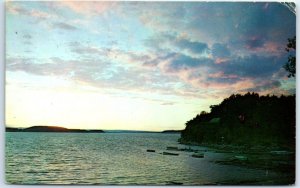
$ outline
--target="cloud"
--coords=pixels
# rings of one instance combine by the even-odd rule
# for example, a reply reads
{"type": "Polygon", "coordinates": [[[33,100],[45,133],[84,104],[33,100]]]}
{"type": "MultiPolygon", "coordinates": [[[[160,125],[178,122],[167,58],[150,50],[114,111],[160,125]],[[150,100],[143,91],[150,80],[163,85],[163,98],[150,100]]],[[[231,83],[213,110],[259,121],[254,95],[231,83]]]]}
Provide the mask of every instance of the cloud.
{"type": "Polygon", "coordinates": [[[226,44],[216,43],[214,45],[213,43],[212,50],[211,49],[213,57],[218,58],[225,58],[230,56],[231,54],[226,44]]]}
{"type": "Polygon", "coordinates": [[[252,88],[250,88],[246,91],[253,92],[259,92],[267,90],[279,88],[281,86],[281,82],[277,80],[271,80],[261,81],[262,80],[256,82],[256,85],[257,83],[256,87],[252,88]]]}
{"type": "Polygon", "coordinates": [[[69,24],[61,22],[55,22],[50,25],[54,28],[59,28],[60,29],[72,31],[73,30],[77,30],[78,28],[69,24]]]}
{"type": "Polygon", "coordinates": [[[176,53],[156,53],[153,58],[150,58],[143,62],[142,65],[142,66],[151,68],[158,67],[159,64],[164,64],[164,62],[168,63],[168,62],[172,57],[176,56],[176,53]]]}
{"type": "Polygon", "coordinates": [[[197,67],[202,66],[208,66],[206,65],[212,62],[211,59],[203,58],[199,59],[190,57],[182,54],[176,54],[170,61],[169,65],[168,63],[167,71],[175,72],[184,69],[188,69],[197,67]]]}
{"type": "MultiPolygon", "coordinates": [[[[70,67],[63,63],[58,65],[57,63],[52,63],[46,62],[48,63],[42,63],[36,62],[37,60],[30,58],[8,58],[6,64],[7,70],[10,71],[21,71],[33,74],[40,75],[56,75],[60,76],[71,72],[72,70],[72,66],[70,66],[70,67]]],[[[75,63],[70,63],[70,65],[75,63]]]]}
{"type": "MultiPolygon", "coordinates": [[[[118,88],[156,91],[166,93],[175,93],[179,95],[198,96],[208,91],[215,94],[221,91],[227,92],[253,90],[263,92],[263,91],[281,89],[283,76],[282,66],[287,60],[284,48],[288,37],[295,35],[295,16],[288,11],[278,3],[269,3],[267,7],[265,3],[235,3],[178,2],[174,3],[160,2],[153,3],[147,2],[87,2],[64,1],[60,2],[49,2],[53,7],[48,9],[40,4],[43,8],[36,10],[22,3],[13,3],[8,8],[8,14],[24,15],[39,20],[48,20],[40,23],[46,24],[50,28],[71,31],[87,29],[87,36],[76,39],[77,43],[70,43],[66,48],[66,52],[72,52],[64,57],[73,57],[75,60],[66,60],[54,58],[39,61],[35,59],[9,59],[8,71],[24,71],[32,74],[62,76],[71,76],[74,81],[98,87],[114,87],[118,88]],[[137,29],[132,32],[136,37],[129,49],[125,45],[118,32],[119,27],[110,27],[110,18],[120,17],[120,25],[126,23],[141,27],[141,30],[137,29]],[[90,35],[91,30],[99,26],[112,29],[108,36],[104,33],[94,33],[90,35]],[[113,41],[119,40],[117,44],[107,48],[106,37],[113,41]],[[79,26],[82,21],[86,21],[84,27],[79,26]],[[85,16],[92,16],[91,19],[83,19],[85,16]],[[83,40],[94,40],[87,44],[83,40]],[[96,40],[99,35],[103,40],[96,40]],[[100,24],[102,20],[104,24],[100,24]]],[[[30,40],[31,36],[24,36],[24,41],[30,40]]],[[[74,40],[73,36],[69,35],[68,41],[74,40]]],[[[54,29],[54,35],[61,33],[54,29]]],[[[128,33],[131,27],[127,27],[128,33]]]]}
{"type": "Polygon", "coordinates": [[[271,94],[274,95],[289,95],[294,94],[296,93],[295,88],[285,88],[280,80],[264,80],[256,79],[258,80],[253,80],[253,86],[246,89],[242,89],[238,90],[238,92],[243,93],[250,92],[254,92],[259,93],[263,95],[271,94]]]}
{"type": "Polygon", "coordinates": [[[158,51],[161,49],[166,49],[171,50],[174,52],[178,52],[190,54],[197,56],[200,56],[209,51],[208,45],[206,43],[198,41],[192,41],[191,39],[185,38],[182,36],[173,34],[165,33],[160,33],[156,35],[151,37],[145,41],[145,44],[149,47],[158,51]]]}
{"type": "Polygon", "coordinates": [[[200,41],[210,46],[216,43],[228,44],[231,53],[244,53],[246,54],[259,48],[264,53],[261,48],[272,42],[278,46],[286,43],[286,39],[296,34],[296,16],[280,3],[269,3],[266,9],[265,3],[225,2],[200,2],[198,3],[190,2],[179,4],[174,4],[171,11],[166,11],[166,7],[171,7],[166,4],[160,4],[154,9],[149,10],[141,5],[139,15],[148,21],[143,22],[146,26],[157,32],[173,34],[185,34],[186,38],[192,41],[200,41]],[[183,17],[172,13],[184,9],[183,17]]]}
{"type": "Polygon", "coordinates": [[[101,52],[98,48],[92,47],[84,47],[78,46],[73,48],[72,47],[71,51],[80,55],[83,55],[88,54],[86,55],[93,54],[100,54],[101,52]]]}
{"type": "MultiPolygon", "coordinates": [[[[213,88],[217,89],[218,88],[222,89],[229,88],[233,91],[239,91],[243,92],[247,90],[256,91],[260,92],[264,90],[271,89],[275,89],[267,86],[271,85],[270,83],[266,83],[266,80],[274,80],[273,85],[274,87],[276,82],[282,78],[282,68],[283,62],[282,58],[278,59],[276,56],[270,57],[260,57],[252,55],[254,56],[242,57],[235,57],[228,60],[220,64],[212,63],[207,64],[205,71],[200,72],[201,69],[199,69],[200,75],[192,76],[186,76],[187,81],[193,82],[196,87],[213,88]],[[266,85],[262,85],[263,82],[266,85]]],[[[279,87],[281,85],[276,85],[279,87]]]]}
{"type": "MultiPolygon", "coordinates": [[[[156,69],[146,69],[142,67],[132,67],[129,69],[108,61],[103,61],[98,58],[87,58],[80,60],[64,60],[58,57],[54,57],[48,60],[44,59],[12,58],[7,58],[7,71],[12,72],[21,71],[30,74],[41,76],[48,76],[62,78],[75,82],[77,84],[91,86],[97,88],[112,90],[121,90],[125,92],[143,92],[173,96],[181,96],[187,98],[205,98],[209,96],[205,92],[195,89],[187,84],[181,82],[180,79],[171,75],[164,74],[156,69]]],[[[161,103],[169,102],[171,101],[157,101],[161,103]]]]}
{"type": "MultiPolygon", "coordinates": [[[[146,45],[154,52],[156,58],[146,62],[142,65],[152,67],[159,67],[162,72],[178,77],[184,82],[191,85],[196,88],[218,89],[227,90],[224,92],[251,90],[255,87],[257,91],[267,90],[273,87],[266,87],[271,84],[262,85],[256,83],[256,79],[269,79],[280,70],[285,62],[287,57],[281,53],[278,53],[279,50],[277,45],[269,43],[258,37],[250,38],[253,40],[249,42],[249,48],[245,48],[245,54],[234,54],[226,43],[213,43],[210,50],[207,44],[203,46],[206,52],[203,56],[197,56],[193,53],[185,53],[184,49],[193,49],[194,45],[185,41],[192,41],[184,36],[183,40],[180,35],[162,33],[161,35],[155,36],[146,41],[146,45]],[[261,86],[258,88],[255,86],[261,86]]],[[[244,41],[239,43],[241,49],[243,49],[244,41]]],[[[236,48],[230,43],[230,47],[236,48]]]]}
{"type": "MultiPolygon", "coordinates": [[[[42,21],[48,19],[54,19],[58,17],[54,14],[51,14],[40,10],[30,9],[23,8],[21,3],[19,2],[8,1],[7,3],[6,1],[6,8],[7,12],[13,14],[18,15],[22,15],[34,18],[37,20],[35,21],[42,21]]],[[[29,3],[35,3],[33,2],[26,2],[29,3]]]]}
{"type": "Polygon", "coordinates": [[[256,36],[254,36],[250,37],[250,38],[246,40],[246,48],[251,50],[263,47],[266,40],[264,38],[256,36]]]}
{"type": "MultiPolygon", "coordinates": [[[[266,82],[265,78],[271,77],[276,74],[279,70],[282,70],[279,62],[277,58],[251,56],[235,58],[230,61],[220,64],[215,64],[212,59],[200,59],[190,57],[183,54],[162,52],[159,54],[151,54],[152,59],[151,62],[147,62],[144,56],[147,54],[128,53],[118,50],[111,53],[119,53],[120,57],[127,56],[126,63],[133,63],[136,65],[128,69],[115,62],[109,62],[116,59],[110,58],[105,60],[101,58],[92,58],[88,56],[79,60],[65,60],[58,58],[53,58],[49,61],[43,61],[39,62],[33,59],[19,58],[9,58],[7,61],[7,71],[23,71],[32,74],[49,76],[50,75],[67,77],[80,84],[89,85],[99,88],[112,88],[131,91],[145,91],[158,92],[162,94],[185,96],[186,97],[207,97],[208,93],[217,95],[218,91],[223,91],[223,95],[234,92],[238,92],[255,91],[260,92],[276,90],[281,88],[278,75],[274,77],[272,82],[266,82]],[[152,68],[147,68],[150,63],[152,68]],[[178,83],[183,84],[178,88],[178,83]]],[[[88,48],[80,50],[74,53],[83,54],[88,54],[99,53],[104,56],[104,52],[99,49],[95,51],[88,48]]],[[[70,43],[71,48],[77,46],[81,47],[78,43],[70,43]]],[[[124,60],[124,58],[119,59],[124,60]]]]}
{"type": "Polygon", "coordinates": [[[23,44],[27,45],[31,45],[33,44],[29,41],[25,41],[24,43],[23,41],[23,44]]]}
{"type": "Polygon", "coordinates": [[[49,60],[41,60],[25,58],[7,58],[7,71],[20,71],[35,75],[60,77],[60,76],[71,79],[79,84],[88,85],[100,88],[111,88],[129,90],[139,90],[156,92],[171,93],[172,85],[177,83],[176,80],[172,79],[167,76],[163,76],[155,70],[146,70],[133,67],[129,70],[124,67],[116,65],[113,63],[92,58],[81,60],[64,60],[60,58],[54,57],[49,60]]]}
{"type": "MultiPolygon", "coordinates": [[[[162,35],[154,37],[152,41],[148,40],[146,43],[155,53],[157,58],[153,58],[151,61],[147,61],[142,65],[153,67],[159,67],[164,72],[176,75],[187,83],[191,83],[196,87],[202,87],[215,86],[220,87],[227,86],[231,84],[237,84],[242,82],[246,79],[251,80],[257,78],[265,78],[272,77],[273,74],[281,69],[287,56],[279,56],[275,53],[268,53],[255,55],[251,53],[239,55],[240,54],[232,54],[227,44],[221,43],[214,43],[210,49],[205,45],[206,55],[200,56],[194,56],[194,54],[187,54],[182,51],[186,46],[195,47],[189,43],[179,42],[177,41],[181,41],[179,36],[175,37],[174,35],[162,34],[162,35]],[[177,51],[172,48],[167,48],[165,44],[173,44],[169,46],[177,46],[181,47],[181,51],[177,51]],[[178,45],[180,44],[186,44],[184,45],[178,45]]],[[[256,44],[253,41],[252,48],[260,49],[260,45],[264,45],[267,43],[262,42],[262,44],[256,44]]],[[[184,39],[185,42],[190,40],[184,39]]],[[[259,40],[256,37],[255,40],[259,40]]]]}
{"type": "Polygon", "coordinates": [[[201,54],[207,51],[208,49],[208,45],[205,43],[193,41],[186,39],[179,39],[174,42],[174,45],[178,46],[179,48],[183,50],[187,50],[193,53],[198,54],[196,53],[201,54]]]}
{"type": "Polygon", "coordinates": [[[161,105],[166,105],[164,106],[169,105],[174,105],[176,103],[172,102],[163,102],[165,103],[161,103],[161,105]]]}
{"type": "Polygon", "coordinates": [[[228,55],[231,55],[220,64],[215,63],[217,58],[195,58],[180,53],[176,53],[165,50],[160,52],[152,61],[146,62],[142,66],[158,67],[164,73],[175,76],[185,83],[191,85],[196,88],[216,89],[217,90],[221,89],[225,92],[239,91],[243,92],[247,90],[262,92],[264,90],[275,89],[281,87],[275,80],[282,79],[282,74],[280,73],[279,77],[273,75],[277,75],[277,72],[282,72],[282,67],[285,61],[284,61],[286,57],[268,56],[261,56],[251,55],[243,57],[238,56],[234,56],[228,53],[221,53],[225,49],[226,51],[226,46],[216,44],[213,49],[221,50],[216,52],[215,51],[215,56],[219,56],[224,57],[228,55]],[[270,80],[269,79],[275,79],[273,83],[265,83],[265,82],[264,79],[270,80]],[[261,80],[260,84],[257,80],[261,80]],[[164,51],[165,55],[162,55],[164,51]]]}
{"type": "MultiPolygon", "coordinates": [[[[68,24],[72,22],[72,19],[68,21],[67,17],[63,15],[60,15],[60,12],[55,9],[45,9],[41,9],[27,8],[31,6],[27,6],[30,5],[37,5],[41,2],[28,2],[25,4],[22,2],[8,2],[6,6],[7,7],[7,11],[11,14],[20,15],[26,16],[31,18],[37,23],[38,23],[42,24],[48,28],[53,28],[71,31],[77,30],[78,28],[70,24],[68,24]],[[56,20],[61,20],[59,21],[56,20]]],[[[59,3],[57,2],[51,2],[53,3],[48,2],[42,2],[42,4],[40,4],[47,7],[46,5],[59,3]]],[[[28,40],[30,36],[31,35],[27,35],[23,37],[25,38],[26,36],[28,40]]]]}
{"type": "Polygon", "coordinates": [[[49,13],[37,10],[31,10],[29,14],[29,16],[37,18],[43,20],[52,18],[56,18],[56,15],[50,14],[49,13]]]}
{"type": "MultiPolygon", "coordinates": [[[[114,9],[112,8],[117,5],[116,4],[115,2],[94,1],[85,2],[83,1],[62,1],[57,3],[59,6],[68,8],[68,9],[73,11],[73,12],[89,16],[102,14],[108,10],[114,9]]],[[[53,2],[56,4],[57,2],[53,2]]]]}
{"type": "Polygon", "coordinates": [[[176,26],[177,28],[181,27],[184,23],[184,19],[186,16],[189,10],[188,11],[185,7],[185,3],[181,2],[158,2],[154,3],[148,2],[129,2],[122,6],[124,11],[124,9],[129,10],[131,10],[129,14],[136,16],[143,25],[151,29],[155,29],[156,32],[163,32],[170,31],[169,25],[170,26],[172,27],[176,26]],[[174,19],[171,18],[176,18],[174,19]]]}
{"type": "Polygon", "coordinates": [[[230,60],[225,63],[213,66],[214,69],[218,69],[222,71],[226,74],[233,74],[237,75],[241,77],[250,77],[257,78],[270,77],[273,73],[277,71],[283,66],[284,62],[284,58],[278,58],[275,56],[268,57],[252,55],[251,56],[241,57],[237,57],[230,60]]]}
{"type": "Polygon", "coordinates": [[[33,37],[29,34],[24,34],[23,37],[25,39],[31,39],[33,37]]]}
{"type": "MultiPolygon", "coordinates": [[[[66,17],[62,16],[59,15],[57,11],[53,11],[53,10],[49,12],[38,9],[29,8],[24,5],[35,5],[40,2],[28,2],[25,4],[21,2],[7,2],[6,9],[7,7],[7,11],[11,14],[20,15],[29,17],[33,19],[35,23],[39,23],[42,24],[48,28],[53,28],[71,31],[78,29],[78,28],[66,22],[66,17]],[[61,21],[56,21],[59,20],[61,21]]],[[[28,35],[24,35],[24,38],[29,39],[31,38],[31,35],[27,34],[28,35]]],[[[46,5],[46,2],[45,4],[42,5],[46,5]]]]}
{"type": "Polygon", "coordinates": [[[145,65],[144,68],[148,66],[150,68],[152,63],[157,65],[157,57],[152,57],[154,56],[150,53],[139,52],[133,51],[127,51],[114,48],[102,47],[94,45],[94,46],[89,45],[85,45],[78,42],[72,42],[70,43],[69,44],[70,50],[74,53],[82,57],[83,56],[87,56],[94,55],[99,56],[96,58],[100,58],[105,59],[108,61],[113,61],[113,62],[122,64],[125,66],[132,66],[136,65],[137,66],[141,66],[145,65]]]}

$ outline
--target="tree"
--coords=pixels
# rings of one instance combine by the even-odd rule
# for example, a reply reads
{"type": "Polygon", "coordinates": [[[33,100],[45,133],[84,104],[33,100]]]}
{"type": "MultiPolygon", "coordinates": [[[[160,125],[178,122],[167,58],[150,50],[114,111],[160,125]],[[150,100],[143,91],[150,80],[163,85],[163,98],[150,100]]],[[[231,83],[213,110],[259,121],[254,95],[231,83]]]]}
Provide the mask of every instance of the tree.
{"type": "MultiPolygon", "coordinates": [[[[295,77],[296,71],[296,57],[293,53],[293,55],[289,55],[288,60],[288,61],[284,66],[284,67],[289,73],[288,77],[295,77]]],[[[286,49],[287,52],[295,51],[296,49],[296,36],[292,38],[290,38],[288,39],[288,43],[286,49]]]]}

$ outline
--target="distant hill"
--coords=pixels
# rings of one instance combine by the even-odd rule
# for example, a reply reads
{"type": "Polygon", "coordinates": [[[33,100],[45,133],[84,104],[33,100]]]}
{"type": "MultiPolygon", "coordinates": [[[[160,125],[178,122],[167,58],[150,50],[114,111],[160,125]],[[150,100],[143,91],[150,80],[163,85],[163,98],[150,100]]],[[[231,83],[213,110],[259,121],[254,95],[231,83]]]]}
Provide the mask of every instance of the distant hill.
{"type": "Polygon", "coordinates": [[[12,128],[8,127],[6,128],[6,132],[52,132],[69,133],[102,133],[105,131],[101,130],[92,130],[74,129],[68,129],[63,127],[55,126],[31,126],[33,127],[25,128],[12,128]]]}
{"type": "Polygon", "coordinates": [[[173,133],[177,134],[182,132],[182,130],[165,130],[160,133],[172,133],[175,134],[173,133]]]}

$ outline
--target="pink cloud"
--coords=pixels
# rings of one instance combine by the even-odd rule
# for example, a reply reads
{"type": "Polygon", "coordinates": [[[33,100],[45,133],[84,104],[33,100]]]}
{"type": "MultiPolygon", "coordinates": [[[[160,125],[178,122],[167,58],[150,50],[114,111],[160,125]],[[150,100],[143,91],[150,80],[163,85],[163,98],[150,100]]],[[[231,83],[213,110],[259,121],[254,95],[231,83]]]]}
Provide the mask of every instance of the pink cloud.
{"type": "Polygon", "coordinates": [[[266,52],[268,52],[274,54],[281,55],[281,54],[286,52],[283,50],[285,50],[283,46],[278,44],[279,43],[271,42],[266,42],[264,46],[266,50],[266,52]]]}
{"type": "Polygon", "coordinates": [[[252,52],[256,53],[265,54],[270,54],[276,56],[280,56],[284,53],[286,53],[284,46],[285,47],[284,45],[280,45],[277,43],[271,41],[267,41],[269,42],[263,43],[265,44],[261,47],[254,49],[252,49],[252,52]]]}
{"type": "Polygon", "coordinates": [[[30,13],[31,16],[34,17],[42,19],[48,19],[54,17],[56,17],[52,15],[45,12],[40,11],[36,10],[32,10],[30,13]]]}
{"type": "Polygon", "coordinates": [[[117,3],[113,2],[108,2],[98,1],[94,2],[74,1],[64,1],[60,2],[60,5],[66,7],[75,12],[78,13],[86,15],[89,15],[100,14],[112,8],[117,3]]]}
{"type": "Polygon", "coordinates": [[[224,93],[229,93],[236,92],[241,90],[245,90],[251,88],[253,88],[255,84],[254,84],[253,80],[249,79],[244,79],[235,83],[223,83],[213,82],[209,82],[205,80],[201,81],[202,80],[199,80],[198,85],[199,88],[206,89],[219,90],[223,90],[224,93]]]}
{"type": "Polygon", "coordinates": [[[232,91],[236,91],[249,89],[255,87],[255,84],[253,80],[249,78],[245,79],[234,84],[231,86],[235,89],[232,91]]]}
{"type": "Polygon", "coordinates": [[[53,14],[50,14],[46,12],[38,10],[30,10],[23,8],[23,7],[16,4],[12,2],[7,2],[6,5],[6,11],[12,14],[19,15],[23,15],[39,19],[40,20],[55,18],[55,19],[59,17],[58,16],[53,14]]]}
{"type": "Polygon", "coordinates": [[[216,58],[215,61],[216,64],[219,64],[227,62],[229,59],[230,58],[216,58]]]}
{"type": "Polygon", "coordinates": [[[237,75],[229,74],[227,75],[223,73],[225,72],[218,72],[214,73],[208,74],[209,77],[214,78],[222,78],[226,79],[227,78],[231,79],[238,78],[238,76],[237,75]]]}
{"type": "MultiPolygon", "coordinates": [[[[252,36],[246,40],[246,43],[245,48],[249,51],[247,52],[266,54],[271,54],[277,56],[279,56],[283,54],[281,53],[285,53],[285,46],[272,41],[268,41],[263,38],[259,36],[252,36]]],[[[277,32],[273,33],[274,36],[279,35],[275,33],[277,32]]]]}

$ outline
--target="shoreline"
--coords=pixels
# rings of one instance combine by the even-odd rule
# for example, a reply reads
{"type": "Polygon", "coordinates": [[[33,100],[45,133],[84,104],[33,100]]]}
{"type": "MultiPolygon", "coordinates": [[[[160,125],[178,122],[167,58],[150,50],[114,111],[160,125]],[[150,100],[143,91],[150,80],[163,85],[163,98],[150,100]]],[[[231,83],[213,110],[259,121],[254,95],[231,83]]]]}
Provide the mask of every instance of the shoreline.
{"type": "Polygon", "coordinates": [[[286,146],[280,146],[275,144],[270,146],[262,145],[255,145],[257,146],[249,145],[227,144],[220,144],[204,143],[200,143],[188,141],[186,141],[181,138],[179,138],[178,143],[184,145],[194,146],[207,147],[220,152],[225,153],[237,152],[242,153],[251,154],[258,154],[275,151],[285,151],[289,153],[291,152],[295,153],[296,149],[296,147],[286,146]]]}
{"type": "MultiPolygon", "coordinates": [[[[285,147],[275,146],[253,146],[251,147],[243,145],[237,146],[239,145],[219,144],[211,144],[205,143],[199,144],[199,143],[183,141],[182,139],[179,139],[179,144],[187,145],[191,146],[206,147],[208,152],[224,153],[228,154],[229,157],[220,160],[210,161],[213,163],[223,165],[231,165],[249,168],[252,169],[266,170],[266,174],[269,171],[273,171],[277,173],[284,174],[285,178],[285,184],[295,184],[296,162],[296,158],[295,147],[293,151],[293,149],[285,147]]],[[[277,180],[280,182],[283,180],[277,180]]]]}

